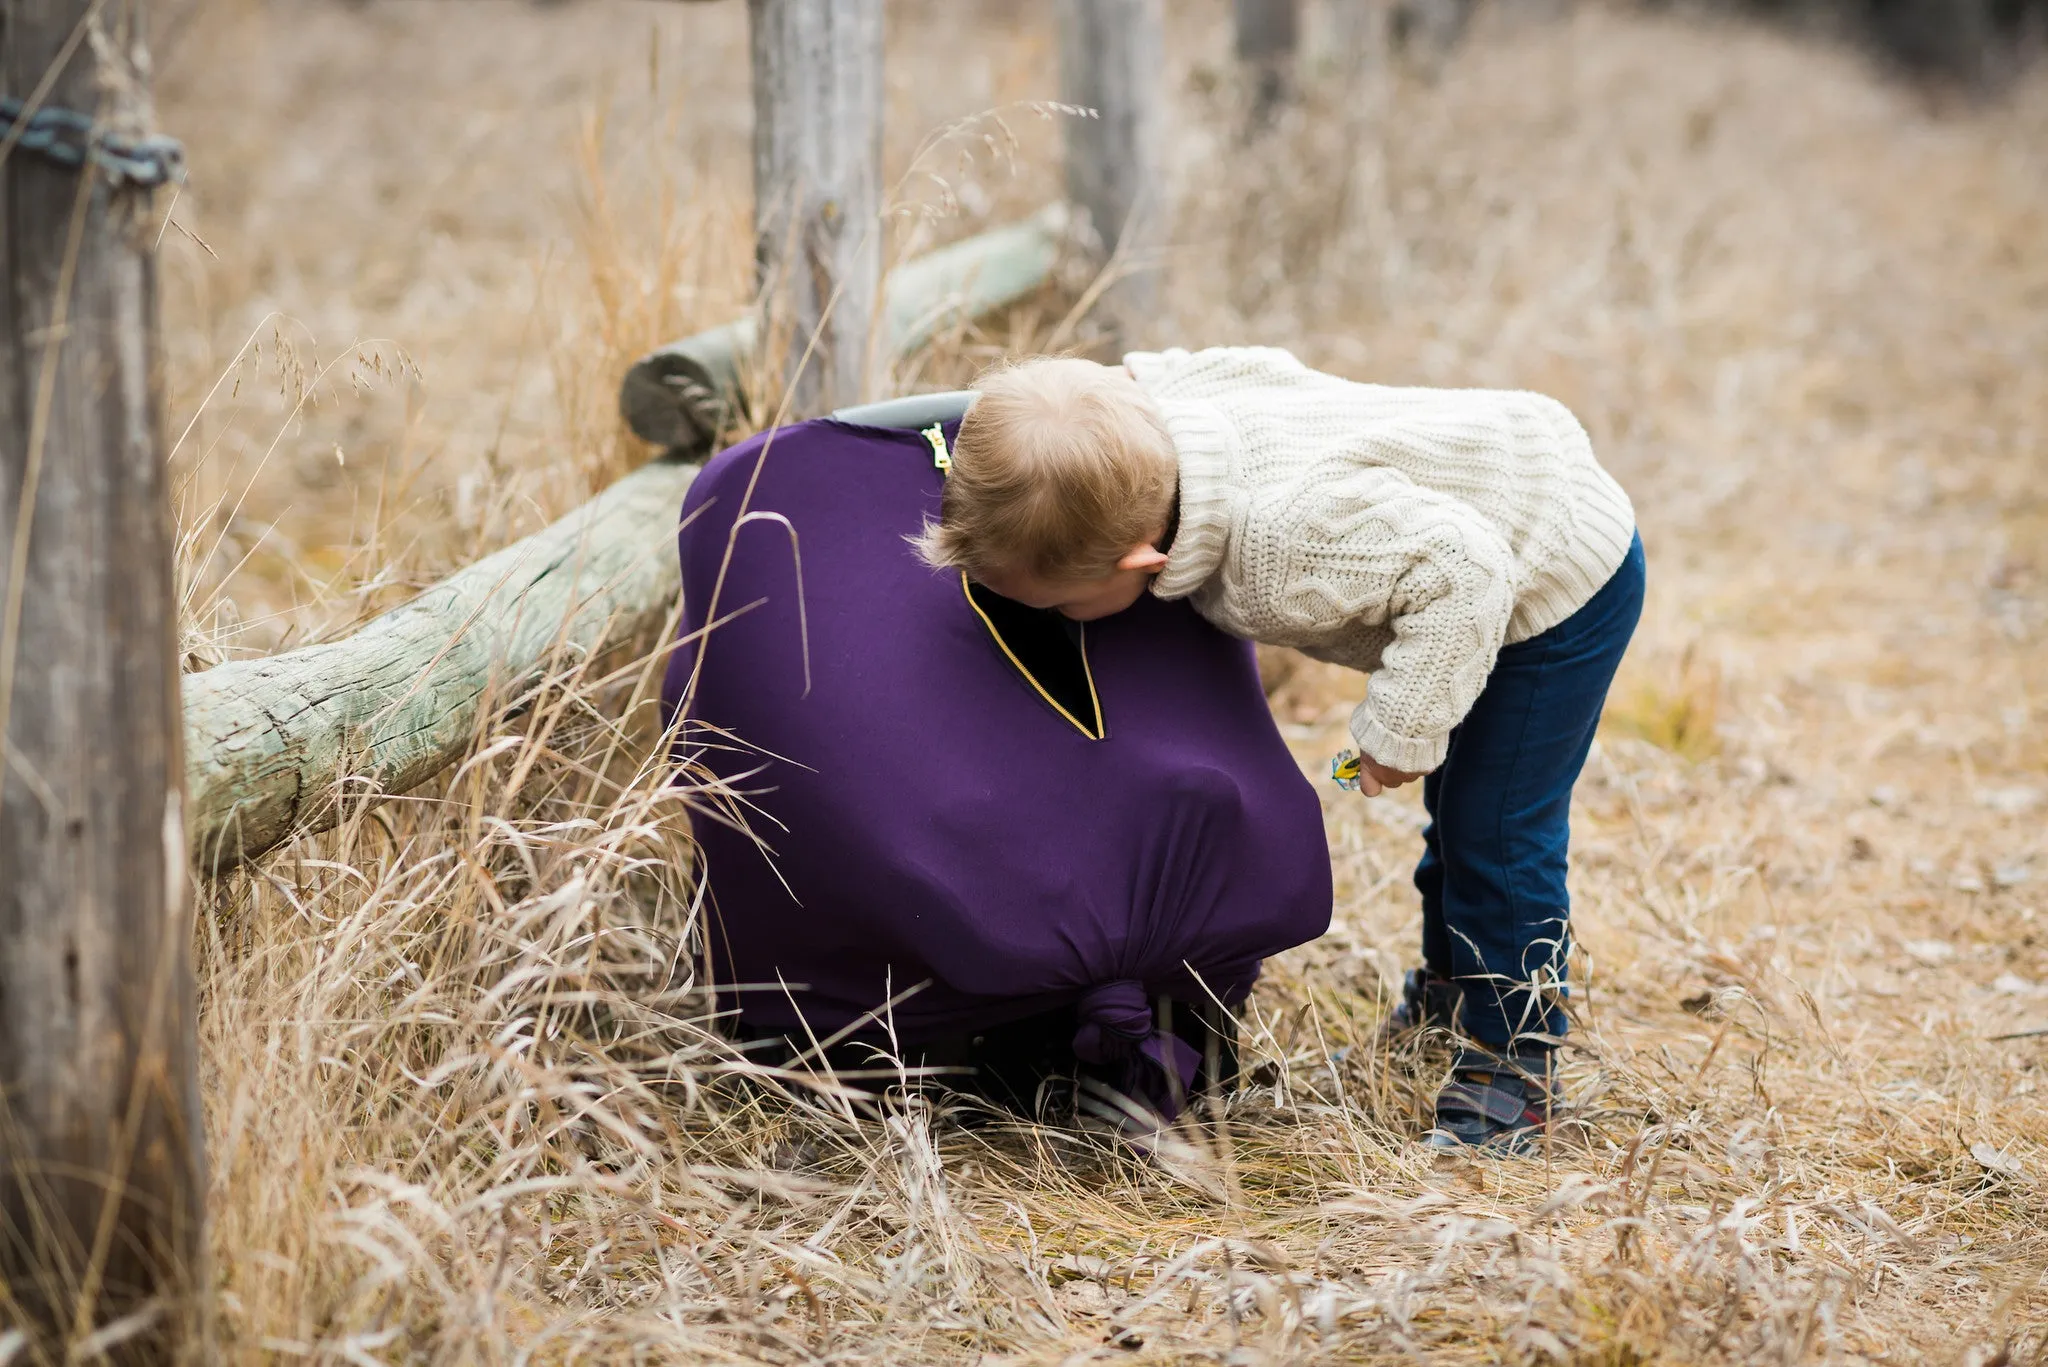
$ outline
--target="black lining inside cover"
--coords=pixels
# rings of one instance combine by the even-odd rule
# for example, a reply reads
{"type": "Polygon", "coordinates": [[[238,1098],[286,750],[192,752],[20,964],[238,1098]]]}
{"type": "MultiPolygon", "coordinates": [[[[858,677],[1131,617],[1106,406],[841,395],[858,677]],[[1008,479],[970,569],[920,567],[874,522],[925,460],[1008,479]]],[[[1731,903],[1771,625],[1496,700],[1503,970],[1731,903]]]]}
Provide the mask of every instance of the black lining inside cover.
{"type": "Polygon", "coordinates": [[[1046,701],[1091,739],[1103,739],[1104,731],[1100,708],[1086,656],[1085,626],[1055,611],[1036,609],[999,595],[962,575],[968,601],[1008,660],[1046,701]]]}

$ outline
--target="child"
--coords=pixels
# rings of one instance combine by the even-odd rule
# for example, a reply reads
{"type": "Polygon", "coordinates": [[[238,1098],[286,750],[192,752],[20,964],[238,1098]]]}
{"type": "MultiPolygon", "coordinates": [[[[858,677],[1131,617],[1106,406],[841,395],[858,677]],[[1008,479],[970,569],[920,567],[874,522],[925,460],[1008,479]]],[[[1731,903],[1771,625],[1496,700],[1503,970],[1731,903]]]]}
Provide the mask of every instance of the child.
{"type": "Polygon", "coordinates": [[[1224,348],[1129,354],[1123,367],[1044,357],[992,369],[958,432],[939,519],[918,542],[929,564],[961,569],[995,593],[1085,622],[1123,610],[1145,593],[1189,600],[1217,628],[1369,672],[1367,693],[1350,718],[1368,795],[1421,778],[1429,822],[1415,881],[1423,899],[1423,969],[1409,974],[1393,1028],[1454,1027],[1465,1043],[1438,1098],[1430,1145],[1523,1151],[1549,1121],[1548,1052],[1566,1028],[1561,998],[1568,952],[1566,873],[1570,792],[1587,755],[1606,692],[1641,612],[1645,567],[1629,498],[1596,461],[1583,428],[1557,401],[1523,392],[1397,388],[1355,383],[1308,369],[1284,349],[1224,348]]]}

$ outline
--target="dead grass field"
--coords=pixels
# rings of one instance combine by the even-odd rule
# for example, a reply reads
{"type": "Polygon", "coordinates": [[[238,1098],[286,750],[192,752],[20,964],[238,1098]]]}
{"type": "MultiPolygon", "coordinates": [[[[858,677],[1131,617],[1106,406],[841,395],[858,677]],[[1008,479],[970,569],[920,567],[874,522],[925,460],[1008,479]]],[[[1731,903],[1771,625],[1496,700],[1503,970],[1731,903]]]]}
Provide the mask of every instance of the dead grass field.
{"type": "MultiPolygon", "coordinates": [[[[1326,799],[1340,901],[1331,934],[1273,964],[1255,999],[1248,1089],[1219,1129],[1146,1162],[1087,1138],[1015,1126],[966,1130],[920,1106],[860,1119],[827,1093],[757,1086],[702,1027],[684,945],[692,909],[678,801],[646,762],[642,672],[625,660],[564,669],[443,786],[209,888],[200,965],[221,1357],[332,1362],[1094,1361],[2043,1362],[2048,1345],[2048,1037],[1995,1038],[2048,1024],[2048,493],[2048,83],[2037,77],[1994,108],[1933,107],[1839,50],[1756,29],[1604,9],[1491,17],[1441,72],[1324,81],[1262,141],[1243,140],[1221,3],[1174,3],[1176,203],[1161,341],[1282,343],[1333,371],[1394,382],[1539,387],[1573,404],[1637,502],[1651,561],[1650,609],[1579,795],[1575,871],[1579,1034],[1564,1071],[1578,1122],[1541,1162],[1431,1161],[1412,1141],[1434,1078],[1373,1044],[1386,984],[1416,955],[1413,798],[1326,799]]],[[[577,502],[638,456],[608,412],[622,363],[644,346],[732,314],[748,280],[743,6],[193,0],[161,24],[160,121],[190,144],[194,174],[165,245],[166,339],[189,568],[192,664],[327,635],[577,502]]],[[[945,121],[1054,94],[1043,7],[905,0],[891,6],[891,154],[897,172],[945,121]]],[[[961,206],[944,233],[1023,214],[1055,193],[1057,129],[1018,108],[926,160],[961,206]]],[[[1305,665],[1274,696],[1306,766],[1336,749],[1355,680],[1305,665]]],[[[933,379],[1045,333],[1056,300],[933,357],[933,379]]]]}

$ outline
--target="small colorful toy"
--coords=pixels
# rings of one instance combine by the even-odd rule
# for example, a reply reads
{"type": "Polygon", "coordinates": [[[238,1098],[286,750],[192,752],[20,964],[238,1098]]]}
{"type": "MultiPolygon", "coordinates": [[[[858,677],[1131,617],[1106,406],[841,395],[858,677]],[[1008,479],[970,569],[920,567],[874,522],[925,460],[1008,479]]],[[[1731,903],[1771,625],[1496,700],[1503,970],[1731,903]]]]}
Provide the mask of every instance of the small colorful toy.
{"type": "Polygon", "coordinates": [[[1347,792],[1358,791],[1361,785],[1362,769],[1362,758],[1358,750],[1344,749],[1331,759],[1331,777],[1338,787],[1347,792]]]}

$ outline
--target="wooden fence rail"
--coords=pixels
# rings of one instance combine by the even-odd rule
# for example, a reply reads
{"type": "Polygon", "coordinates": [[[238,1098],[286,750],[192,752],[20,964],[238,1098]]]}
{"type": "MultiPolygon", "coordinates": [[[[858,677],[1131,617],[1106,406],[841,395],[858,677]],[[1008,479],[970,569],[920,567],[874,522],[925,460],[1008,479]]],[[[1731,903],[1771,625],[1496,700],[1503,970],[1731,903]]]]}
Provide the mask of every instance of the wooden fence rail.
{"type": "MultiPolygon", "coordinates": [[[[690,426],[656,436],[678,450],[635,472],[561,520],[459,572],[344,639],[184,676],[189,834],[194,857],[204,871],[220,872],[300,834],[332,829],[347,806],[415,788],[456,761],[475,737],[483,708],[518,696],[552,660],[655,630],[672,610],[680,584],[673,541],[679,504],[718,425],[690,426]]],[[[1067,216],[1057,208],[908,262],[889,281],[883,326],[897,351],[928,337],[947,320],[986,314],[1046,283],[1059,259],[1067,216]]],[[[736,324],[664,349],[659,355],[695,357],[702,393],[731,394],[751,330],[736,324]]],[[[651,398],[674,404],[678,389],[656,382],[651,398]]],[[[632,413],[634,381],[621,402],[632,413]]]]}
{"type": "Polygon", "coordinates": [[[697,465],[662,459],[629,475],[569,516],[449,577],[346,639],[186,675],[183,681],[191,844],[202,871],[219,872],[299,834],[332,829],[342,814],[343,800],[372,799],[413,789],[450,765],[475,738],[482,707],[511,698],[562,652],[585,652],[658,626],[679,589],[673,537],[677,512],[697,465]]]}
{"type": "MultiPolygon", "coordinates": [[[[957,322],[982,316],[1032,293],[1047,280],[1067,244],[1070,214],[1065,205],[1053,205],[1025,221],[992,230],[936,250],[899,266],[885,283],[882,324],[889,345],[883,360],[893,363],[957,322]]],[[[772,415],[743,413],[744,365],[758,343],[758,317],[753,314],[660,348],[637,361],[623,380],[620,399],[621,414],[638,437],[661,446],[685,451],[705,448],[720,433],[753,418],[762,422],[772,415]]]]}

